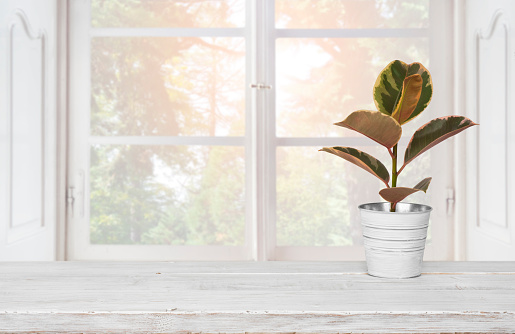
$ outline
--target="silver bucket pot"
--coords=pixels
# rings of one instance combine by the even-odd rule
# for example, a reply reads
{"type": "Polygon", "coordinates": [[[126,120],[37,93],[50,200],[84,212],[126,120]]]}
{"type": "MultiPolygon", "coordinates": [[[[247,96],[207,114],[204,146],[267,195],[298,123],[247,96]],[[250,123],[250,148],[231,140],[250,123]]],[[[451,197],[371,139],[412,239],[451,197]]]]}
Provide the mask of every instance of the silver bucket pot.
{"type": "Polygon", "coordinates": [[[395,212],[390,212],[390,203],[367,203],[359,206],[363,231],[365,251],[369,275],[386,278],[407,278],[420,276],[430,214],[432,208],[426,205],[406,203],[397,203],[395,212]]]}

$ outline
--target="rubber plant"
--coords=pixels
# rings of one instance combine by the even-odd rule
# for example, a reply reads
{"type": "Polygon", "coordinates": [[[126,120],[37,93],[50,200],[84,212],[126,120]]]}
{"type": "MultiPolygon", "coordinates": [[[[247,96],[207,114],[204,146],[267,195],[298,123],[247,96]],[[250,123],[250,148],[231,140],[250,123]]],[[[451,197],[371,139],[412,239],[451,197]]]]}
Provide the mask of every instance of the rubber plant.
{"type": "Polygon", "coordinates": [[[398,143],[402,135],[402,126],[422,113],[428,105],[432,96],[432,81],[430,73],[423,65],[418,62],[407,64],[399,60],[394,60],[383,69],[376,80],[373,91],[374,101],[378,111],[364,110],[359,110],[352,113],[344,120],[334,124],[342,127],[356,131],[375,141],[387,149],[392,160],[391,181],[390,186],[390,175],[384,164],[369,154],[350,147],[325,147],[320,150],[336,155],[362,168],[378,178],[385,184],[386,188],[380,190],[379,194],[382,198],[391,203],[390,211],[395,212],[396,204],[408,196],[419,191],[427,192],[432,177],[425,178],[413,187],[397,187],[398,177],[409,163],[432,147],[470,127],[478,124],[463,116],[448,116],[433,119],[415,131],[405,151],[403,164],[399,167],[398,158],[398,143]]]}

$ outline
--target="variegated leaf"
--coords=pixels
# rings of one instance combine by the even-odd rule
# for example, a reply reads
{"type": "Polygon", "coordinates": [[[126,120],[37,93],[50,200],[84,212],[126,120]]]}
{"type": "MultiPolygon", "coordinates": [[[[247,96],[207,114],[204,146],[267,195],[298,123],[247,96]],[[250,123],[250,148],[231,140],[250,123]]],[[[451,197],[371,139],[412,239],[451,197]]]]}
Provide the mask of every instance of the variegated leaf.
{"type": "Polygon", "coordinates": [[[391,203],[397,203],[401,201],[408,196],[418,191],[422,191],[426,192],[432,178],[428,177],[421,181],[416,185],[412,188],[404,187],[398,187],[388,188],[382,189],[379,193],[382,198],[391,203]]]}
{"type": "Polygon", "coordinates": [[[422,64],[418,63],[407,64],[399,60],[393,61],[384,68],[378,77],[375,84],[373,93],[374,97],[374,101],[379,111],[388,115],[392,115],[401,99],[400,96],[402,92],[404,81],[406,78],[415,74],[419,74],[422,79],[422,88],[420,96],[415,108],[411,114],[404,123],[410,121],[421,113],[427,106],[431,100],[432,92],[432,82],[430,73],[422,64]]]}
{"type": "Polygon", "coordinates": [[[400,170],[401,170],[410,162],[418,156],[446,139],[455,135],[468,128],[478,124],[465,117],[461,116],[448,116],[444,117],[438,118],[432,120],[421,127],[415,132],[409,143],[405,152],[404,163],[400,170]]]}
{"type": "Polygon", "coordinates": [[[387,148],[390,148],[397,144],[401,137],[402,133],[402,127],[393,118],[378,111],[359,110],[352,113],[344,120],[335,124],[358,132],[366,136],[387,148]]]}
{"type": "Polygon", "coordinates": [[[404,124],[409,118],[415,109],[418,103],[422,90],[422,85],[423,81],[421,75],[415,74],[410,76],[405,79],[403,84],[402,93],[399,101],[394,111],[391,116],[400,124],[404,124]]]}
{"type": "Polygon", "coordinates": [[[429,177],[424,179],[415,185],[414,188],[426,192],[431,182],[432,178],[433,177],[429,177]]]}
{"type": "Polygon", "coordinates": [[[338,156],[358,166],[367,171],[378,178],[385,183],[388,188],[389,186],[388,184],[390,176],[385,166],[377,159],[370,155],[366,153],[353,148],[347,147],[324,147],[319,151],[324,151],[338,156]]]}

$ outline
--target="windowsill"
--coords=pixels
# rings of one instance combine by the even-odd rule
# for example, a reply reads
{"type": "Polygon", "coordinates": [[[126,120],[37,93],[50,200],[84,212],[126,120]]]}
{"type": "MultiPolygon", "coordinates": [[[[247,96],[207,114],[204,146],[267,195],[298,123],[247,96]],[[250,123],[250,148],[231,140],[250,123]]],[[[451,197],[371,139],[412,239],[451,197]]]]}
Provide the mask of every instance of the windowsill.
{"type": "Polygon", "coordinates": [[[0,262],[0,332],[24,331],[45,332],[185,332],[294,332],[303,333],[326,332],[515,332],[515,262],[424,262],[424,275],[418,278],[402,280],[375,278],[367,275],[364,262],[97,262],[0,262]]]}

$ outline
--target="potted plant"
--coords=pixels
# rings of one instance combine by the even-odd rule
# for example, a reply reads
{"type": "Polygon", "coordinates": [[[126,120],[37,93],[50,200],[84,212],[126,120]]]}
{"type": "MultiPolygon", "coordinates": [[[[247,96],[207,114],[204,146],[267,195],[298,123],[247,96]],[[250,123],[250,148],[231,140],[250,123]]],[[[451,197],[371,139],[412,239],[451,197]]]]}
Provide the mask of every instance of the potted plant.
{"type": "Polygon", "coordinates": [[[422,126],[415,132],[406,148],[402,165],[398,161],[398,143],[402,134],[402,126],[416,117],[428,106],[432,95],[432,82],[430,72],[420,63],[407,64],[399,60],[394,60],[383,69],[376,80],[373,91],[374,101],[378,111],[360,110],[353,112],[344,120],[334,124],[358,132],[375,141],[387,149],[392,161],[391,176],[384,164],[369,154],[350,147],[325,147],[320,150],[336,155],[364,169],[382,181],[387,186],[378,193],[386,202],[359,205],[368,271],[370,275],[389,278],[406,278],[420,276],[430,212],[432,208],[426,205],[406,203],[401,202],[406,197],[418,191],[426,192],[432,179],[428,176],[412,187],[397,186],[398,178],[406,166],[423,153],[446,139],[459,133],[464,130],[477,124],[464,116],[447,116],[434,119],[422,126]]]}

